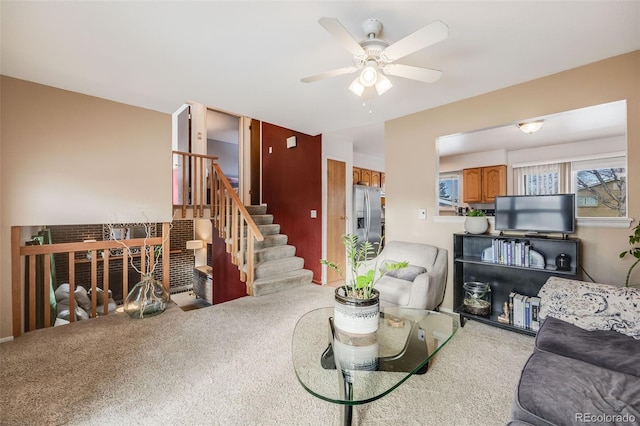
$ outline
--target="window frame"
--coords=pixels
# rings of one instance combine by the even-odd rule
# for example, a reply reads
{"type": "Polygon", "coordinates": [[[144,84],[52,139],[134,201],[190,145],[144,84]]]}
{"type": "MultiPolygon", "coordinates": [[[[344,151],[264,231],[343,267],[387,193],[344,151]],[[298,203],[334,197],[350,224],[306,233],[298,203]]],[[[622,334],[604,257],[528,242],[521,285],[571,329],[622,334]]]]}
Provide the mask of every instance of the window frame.
{"type": "MultiPolygon", "coordinates": [[[[461,172],[448,172],[439,174],[438,183],[438,199],[437,203],[439,212],[456,212],[459,207],[461,203],[462,185],[461,172]],[[445,206],[441,206],[440,204],[439,189],[441,180],[457,180],[457,202],[454,206],[453,200],[451,207],[445,206]]],[[[452,196],[453,199],[453,193],[452,196]]]]}

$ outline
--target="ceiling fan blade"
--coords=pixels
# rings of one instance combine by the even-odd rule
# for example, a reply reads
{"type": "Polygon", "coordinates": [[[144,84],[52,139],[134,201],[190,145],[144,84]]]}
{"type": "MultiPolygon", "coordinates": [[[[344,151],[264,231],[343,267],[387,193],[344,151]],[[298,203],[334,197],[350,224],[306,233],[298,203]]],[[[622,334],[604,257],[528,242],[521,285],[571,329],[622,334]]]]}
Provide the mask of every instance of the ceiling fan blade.
{"type": "Polygon", "coordinates": [[[416,80],[428,83],[432,83],[438,80],[442,76],[442,71],[431,69],[399,64],[388,64],[383,67],[384,74],[416,80]]]}
{"type": "Polygon", "coordinates": [[[448,36],[448,27],[442,21],[435,21],[422,28],[389,46],[382,51],[381,55],[387,62],[391,62],[446,39],[448,36]]]}
{"type": "Polygon", "coordinates": [[[348,51],[353,55],[366,55],[363,49],[360,45],[346,29],[337,19],[333,18],[322,17],[318,22],[323,27],[348,51]]]}
{"type": "Polygon", "coordinates": [[[309,83],[324,79],[355,72],[358,68],[354,66],[350,66],[328,71],[319,74],[307,77],[301,79],[301,82],[309,83]]]}

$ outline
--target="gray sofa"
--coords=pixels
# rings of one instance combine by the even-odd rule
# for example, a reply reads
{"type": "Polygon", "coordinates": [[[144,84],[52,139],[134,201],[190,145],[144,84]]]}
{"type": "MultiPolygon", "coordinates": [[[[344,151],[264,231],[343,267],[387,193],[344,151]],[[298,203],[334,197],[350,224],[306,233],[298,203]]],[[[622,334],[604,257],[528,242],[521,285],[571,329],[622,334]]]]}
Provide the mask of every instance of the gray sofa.
{"type": "Polygon", "coordinates": [[[392,241],[387,243],[376,259],[367,261],[367,269],[373,267],[377,260],[378,267],[384,268],[385,262],[399,262],[408,261],[409,267],[385,273],[375,284],[375,288],[380,292],[380,298],[382,306],[397,306],[416,309],[434,310],[443,302],[448,270],[447,250],[432,245],[426,244],[397,241],[392,241]]]}
{"type": "Polygon", "coordinates": [[[512,424],[553,425],[581,425],[587,423],[602,425],[640,425],[640,290],[551,277],[540,291],[542,324],[536,337],[534,350],[524,367],[516,390],[511,412],[512,424]]]}

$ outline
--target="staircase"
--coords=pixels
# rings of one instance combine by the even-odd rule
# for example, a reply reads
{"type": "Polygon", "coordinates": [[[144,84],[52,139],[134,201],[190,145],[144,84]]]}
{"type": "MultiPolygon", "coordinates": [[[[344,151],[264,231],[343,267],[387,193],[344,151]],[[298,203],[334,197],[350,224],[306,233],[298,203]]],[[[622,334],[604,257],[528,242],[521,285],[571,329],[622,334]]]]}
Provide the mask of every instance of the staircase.
{"type": "Polygon", "coordinates": [[[286,290],[298,286],[311,283],[313,276],[313,272],[304,268],[304,259],[296,256],[296,247],[288,244],[288,236],[280,233],[280,225],[273,223],[273,215],[266,213],[268,206],[245,206],[250,215],[264,237],[264,241],[256,241],[254,246],[255,250],[255,260],[253,290],[252,295],[260,296],[286,290]]]}
{"type": "Polygon", "coordinates": [[[313,271],[303,269],[305,259],[295,256],[296,248],[288,244],[288,237],[280,233],[280,226],[273,223],[273,216],[266,213],[267,206],[244,206],[238,195],[216,162],[217,157],[178,151],[173,151],[174,159],[174,177],[180,175],[182,186],[174,189],[174,200],[180,200],[181,204],[173,205],[183,219],[192,218],[210,218],[226,246],[226,250],[230,255],[230,262],[238,267],[241,282],[245,282],[248,295],[259,296],[286,290],[293,287],[311,283],[313,271]],[[187,169],[193,174],[190,181],[187,169]]]}

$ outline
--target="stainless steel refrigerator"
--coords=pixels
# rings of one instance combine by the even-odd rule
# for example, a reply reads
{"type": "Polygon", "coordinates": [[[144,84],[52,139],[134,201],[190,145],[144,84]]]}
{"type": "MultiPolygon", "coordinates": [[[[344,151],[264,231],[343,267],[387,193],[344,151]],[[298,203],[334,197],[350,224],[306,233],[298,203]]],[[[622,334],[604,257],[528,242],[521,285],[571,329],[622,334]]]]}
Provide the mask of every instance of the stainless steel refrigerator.
{"type": "Polygon", "coordinates": [[[354,185],[353,204],[354,210],[353,219],[353,233],[357,235],[358,239],[358,248],[365,241],[371,242],[374,246],[374,251],[377,251],[382,239],[382,220],[381,197],[381,189],[376,187],[372,187],[360,185],[354,185]]]}

